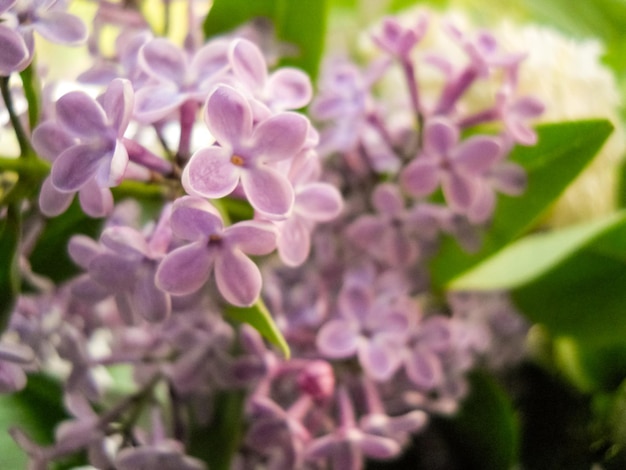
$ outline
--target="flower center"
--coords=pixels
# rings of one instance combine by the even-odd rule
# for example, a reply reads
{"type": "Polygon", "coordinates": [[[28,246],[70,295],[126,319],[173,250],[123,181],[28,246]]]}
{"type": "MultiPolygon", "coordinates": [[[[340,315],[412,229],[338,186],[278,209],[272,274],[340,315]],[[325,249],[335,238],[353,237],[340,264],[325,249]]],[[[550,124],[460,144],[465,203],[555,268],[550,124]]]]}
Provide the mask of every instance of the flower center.
{"type": "Polygon", "coordinates": [[[233,155],[230,160],[231,162],[232,163],[237,166],[243,166],[245,162],[243,158],[242,157],[237,155],[233,155]]]}

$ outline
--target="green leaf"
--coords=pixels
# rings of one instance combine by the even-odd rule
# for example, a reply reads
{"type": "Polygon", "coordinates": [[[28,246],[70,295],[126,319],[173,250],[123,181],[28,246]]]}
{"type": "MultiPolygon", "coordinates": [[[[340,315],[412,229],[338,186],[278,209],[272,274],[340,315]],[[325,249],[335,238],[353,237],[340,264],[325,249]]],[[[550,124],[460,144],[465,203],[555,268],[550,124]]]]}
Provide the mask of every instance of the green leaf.
{"type": "Polygon", "coordinates": [[[328,11],[328,0],[300,0],[296,2],[287,0],[215,0],[208,14],[203,27],[205,36],[209,37],[229,31],[247,22],[260,17],[268,19],[272,22],[278,39],[295,47],[296,51],[294,55],[286,58],[281,64],[296,66],[307,72],[312,78],[316,76],[323,51],[328,11]]]}
{"type": "Polygon", "coordinates": [[[20,277],[18,264],[19,260],[19,246],[21,234],[21,214],[16,204],[12,204],[8,206],[5,218],[0,220],[0,329],[0,334],[4,331],[8,323],[16,301],[20,291],[20,277]]]}
{"type": "Polygon", "coordinates": [[[610,134],[613,128],[612,124],[606,120],[587,120],[544,125],[537,127],[539,141],[534,147],[516,146],[512,152],[511,160],[521,165],[527,170],[528,184],[526,192],[521,197],[510,197],[503,195],[499,197],[492,224],[481,234],[482,242],[481,248],[478,252],[470,254],[465,251],[450,237],[443,239],[438,255],[431,262],[431,271],[433,283],[438,286],[443,286],[454,278],[494,253],[529,230],[572,181],[592,159],[610,134]]]}
{"type": "Polygon", "coordinates": [[[241,307],[229,306],[226,311],[229,318],[241,323],[248,323],[258,331],[264,337],[279,348],[287,360],[290,356],[290,348],[282,334],[275,323],[263,301],[259,300],[257,303],[250,307],[241,307]]]}
{"type": "Polygon", "coordinates": [[[621,342],[626,336],[626,212],[621,212],[607,218],[591,223],[554,232],[530,236],[508,247],[504,250],[453,281],[449,287],[454,290],[482,290],[503,289],[510,290],[513,301],[531,321],[544,324],[554,336],[570,336],[579,342],[594,345],[607,345],[621,342]]]}
{"type": "Polygon", "coordinates": [[[11,469],[26,468],[26,455],[13,440],[8,433],[9,428],[18,426],[22,429],[36,442],[43,445],[53,443],[53,431],[58,423],[68,417],[62,406],[62,388],[56,380],[41,374],[33,374],[29,376],[27,385],[25,389],[17,393],[9,395],[0,395],[0,469],[11,469]]]}
{"type": "Polygon", "coordinates": [[[84,214],[76,198],[69,209],[64,213],[57,217],[47,220],[45,227],[30,257],[31,266],[34,272],[47,276],[56,282],[64,281],[78,272],[78,268],[69,257],[67,248],[69,240],[74,234],[84,234],[93,238],[98,234],[102,225],[102,219],[94,219],[84,214]]]}
{"type": "Polygon", "coordinates": [[[516,463],[519,449],[519,434],[518,423],[509,397],[495,380],[484,372],[474,372],[470,377],[470,394],[464,401],[458,414],[449,420],[444,421],[445,427],[445,433],[456,451],[463,456],[463,468],[474,470],[494,470],[509,469],[516,463]]]}

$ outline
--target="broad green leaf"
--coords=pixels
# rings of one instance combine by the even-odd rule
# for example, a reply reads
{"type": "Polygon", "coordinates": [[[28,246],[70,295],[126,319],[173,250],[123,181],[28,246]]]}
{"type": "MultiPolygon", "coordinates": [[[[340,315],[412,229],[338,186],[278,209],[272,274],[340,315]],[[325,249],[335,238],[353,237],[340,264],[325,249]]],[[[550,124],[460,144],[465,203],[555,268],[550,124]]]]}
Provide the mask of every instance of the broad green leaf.
{"type": "Polygon", "coordinates": [[[249,21],[259,17],[268,19],[272,22],[278,40],[287,43],[295,48],[295,55],[284,58],[283,65],[297,66],[307,72],[313,79],[316,75],[323,50],[328,10],[327,0],[301,0],[297,1],[281,0],[215,0],[208,14],[203,27],[205,36],[209,37],[229,31],[249,21]]]}
{"type": "Polygon", "coordinates": [[[451,238],[445,238],[442,242],[440,251],[431,264],[431,273],[434,284],[441,287],[482,260],[493,254],[529,230],[571,182],[593,158],[611,132],[613,127],[608,120],[588,120],[542,125],[537,128],[539,139],[537,144],[532,147],[516,146],[512,152],[511,160],[522,165],[527,170],[528,184],[526,192],[521,197],[509,197],[501,194],[498,200],[492,223],[481,235],[482,241],[481,249],[477,253],[470,254],[465,251],[451,238]]]}
{"type": "Polygon", "coordinates": [[[62,389],[58,382],[44,375],[38,374],[33,374],[29,376],[26,388],[20,392],[10,395],[0,395],[0,469],[19,469],[26,468],[26,455],[13,440],[8,433],[9,428],[18,426],[22,429],[36,442],[43,445],[53,443],[53,432],[57,424],[67,417],[62,405],[62,389]]]}
{"type": "Polygon", "coordinates": [[[18,265],[19,259],[19,246],[21,234],[21,214],[16,204],[12,204],[8,206],[5,218],[0,220],[0,334],[4,331],[8,323],[15,303],[19,294],[20,288],[20,278],[18,265]]]}
{"type": "Polygon", "coordinates": [[[504,250],[453,281],[449,286],[455,290],[479,290],[504,289],[510,291],[513,301],[531,321],[544,324],[554,336],[570,336],[579,342],[597,346],[614,344],[625,341],[626,332],[626,212],[621,212],[602,220],[564,230],[530,236],[508,247],[504,250]]]}
{"type": "Polygon", "coordinates": [[[279,348],[287,360],[290,356],[290,348],[282,334],[275,323],[263,301],[259,300],[256,304],[250,307],[241,307],[229,306],[226,311],[228,317],[238,322],[250,324],[262,335],[268,340],[279,348]]]}
{"type": "Polygon", "coordinates": [[[77,200],[75,200],[67,211],[59,216],[47,220],[45,227],[30,257],[31,266],[34,272],[50,277],[53,281],[58,282],[65,280],[78,272],[78,268],[69,258],[67,247],[69,239],[76,234],[84,234],[95,238],[103,223],[101,219],[93,219],[84,214],[77,200]]]}
{"type": "Polygon", "coordinates": [[[510,399],[505,392],[495,380],[484,372],[476,371],[470,377],[470,393],[463,403],[459,412],[452,418],[445,422],[446,437],[451,441],[454,450],[463,456],[463,468],[470,470],[496,470],[509,469],[516,463],[519,449],[519,434],[518,423],[510,399]]]}
{"type": "Polygon", "coordinates": [[[298,67],[305,71],[314,79],[317,75],[323,51],[328,10],[328,0],[300,0],[283,2],[282,9],[277,27],[277,34],[279,39],[293,45],[297,48],[294,56],[286,57],[281,64],[298,67]]]}

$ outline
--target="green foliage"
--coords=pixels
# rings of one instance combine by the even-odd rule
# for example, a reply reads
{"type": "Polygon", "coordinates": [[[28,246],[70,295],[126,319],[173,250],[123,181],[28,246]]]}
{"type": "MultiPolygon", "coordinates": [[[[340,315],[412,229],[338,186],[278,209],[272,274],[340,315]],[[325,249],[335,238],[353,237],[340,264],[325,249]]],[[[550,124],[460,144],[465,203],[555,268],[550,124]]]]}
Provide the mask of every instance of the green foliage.
{"type": "Polygon", "coordinates": [[[53,431],[58,423],[68,417],[62,407],[62,388],[56,380],[41,374],[31,374],[29,378],[26,388],[20,392],[10,395],[0,395],[0,469],[17,469],[26,468],[26,456],[9,435],[8,430],[17,425],[22,429],[36,442],[42,444],[49,444],[53,442],[53,431]]]}
{"type": "Polygon", "coordinates": [[[445,433],[456,451],[463,456],[463,468],[470,470],[498,470],[511,468],[517,462],[519,443],[519,426],[509,397],[499,384],[489,375],[479,372],[474,372],[470,378],[470,394],[465,400],[458,414],[446,422],[444,427],[445,433]]]}
{"type": "Polygon", "coordinates": [[[229,306],[226,311],[227,316],[231,319],[241,323],[248,323],[253,327],[268,340],[280,349],[285,358],[289,360],[290,354],[290,350],[289,346],[262,300],[258,300],[256,304],[250,307],[241,307],[229,306]]]}
{"type": "Polygon", "coordinates": [[[482,235],[482,245],[478,252],[470,254],[466,252],[451,238],[444,239],[440,249],[431,266],[433,281],[436,285],[443,286],[462,273],[502,248],[531,229],[550,206],[571,182],[593,158],[612,131],[612,124],[606,120],[589,120],[543,125],[537,128],[539,139],[537,145],[530,147],[516,146],[512,152],[511,159],[525,168],[528,176],[527,190],[522,197],[499,197],[492,223],[482,235]]]}
{"type": "Polygon", "coordinates": [[[293,45],[297,50],[293,57],[287,57],[282,64],[299,67],[305,71],[313,78],[317,75],[319,64],[323,50],[328,9],[327,0],[301,0],[296,2],[287,0],[215,0],[208,14],[203,27],[205,36],[209,37],[226,32],[249,21],[260,17],[270,20],[274,26],[277,39],[293,45]]]}
{"type": "Polygon", "coordinates": [[[596,222],[564,230],[530,236],[512,245],[452,282],[449,287],[455,290],[468,290],[503,289],[510,290],[514,302],[531,321],[544,324],[553,335],[571,337],[582,343],[605,345],[622,341],[626,336],[626,247],[626,213],[620,213],[596,222]]]}
{"type": "Polygon", "coordinates": [[[21,232],[21,215],[18,207],[14,204],[7,207],[7,213],[5,218],[0,220],[0,328],[0,334],[4,331],[7,325],[20,289],[19,261],[18,257],[21,232]]]}

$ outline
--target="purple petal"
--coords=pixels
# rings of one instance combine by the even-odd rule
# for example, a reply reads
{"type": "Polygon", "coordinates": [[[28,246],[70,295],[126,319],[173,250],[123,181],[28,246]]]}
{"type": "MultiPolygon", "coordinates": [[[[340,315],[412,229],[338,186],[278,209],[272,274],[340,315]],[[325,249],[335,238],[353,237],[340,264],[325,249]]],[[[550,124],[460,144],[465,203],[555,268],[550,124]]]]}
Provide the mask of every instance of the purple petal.
{"type": "Polygon", "coordinates": [[[101,98],[101,103],[106,115],[108,116],[110,125],[117,130],[117,136],[122,137],[131,119],[133,110],[134,95],[133,91],[132,84],[129,80],[119,78],[112,81],[101,98]]]}
{"type": "Polygon", "coordinates": [[[365,456],[376,459],[391,459],[391,458],[399,455],[402,450],[400,444],[391,438],[367,434],[363,434],[358,440],[358,445],[365,456]]]}
{"type": "Polygon", "coordinates": [[[443,119],[434,119],[426,123],[424,131],[424,148],[427,153],[437,155],[447,155],[451,149],[455,146],[459,138],[459,133],[458,128],[443,119]]]}
{"type": "Polygon", "coordinates": [[[462,169],[469,174],[476,175],[484,174],[500,157],[502,147],[499,141],[494,138],[479,136],[474,136],[465,141],[456,149],[454,157],[454,164],[462,169]]]}
{"type": "Polygon", "coordinates": [[[279,236],[277,242],[278,253],[282,261],[289,266],[299,266],[305,261],[309,254],[311,243],[311,225],[302,220],[298,216],[290,218],[283,222],[280,228],[279,236]]]}
{"type": "Polygon", "coordinates": [[[240,177],[241,172],[240,167],[231,162],[231,154],[224,148],[214,146],[198,150],[193,154],[190,160],[183,170],[182,181],[183,187],[190,194],[215,199],[223,197],[231,193],[236,187],[240,177]]]}
{"type": "Polygon", "coordinates": [[[138,231],[131,227],[123,226],[113,226],[105,229],[101,234],[100,241],[104,246],[114,251],[118,254],[124,256],[129,256],[142,257],[148,254],[148,246],[144,235],[138,231]]]}
{"type": "Polygon", "coordinates": [[[0,25],[0,43],[2,46],[0,49],[0,73],[4,76],[9,76],[12,72],[20,70],[25,67],[30,56],[29,50],[21,35],[14,30],[1,24],[0,25]]]}
{"type": "Polygon", "coordinates": [[[92,239],[83,235],[74,235],[70,240],[68,246],[68,251],[72,261],[84,269],[87,269],[89,264],[93,258],[101,252],[100,245],[92,239]]]}
{"type": "Polygon", "coordinates": [[[484,182],[481,184],[476,185],[476,191],[474,200],[468,212],[468,219],[474,224],[480,224],[486,222],[493,213],[496,202],[495,194],[492,188],[484,182]]]}
{"type": "Polygon", "coordinates": [[[295,205],[297,209],[306,219],[318,222],[324,222],[329,221],[337,217],[341,212],[343,208],[343,200],[341,194],[335,187],[330,184],[321,182],[315,182],[302,187],[297,190],[295,198],[295,205]]]}
{"type": "Polygon", "coordinates": [[[249,306],[253,304],[257,301],[260,294],[262,283],[261,273],[255,263],[239,250],[223,250],[217,258],[215,266],[215,276],[218,289],[224,298],[230,303],[237,306],[249,306]]]}
{"type": "Polygon", "coordinates": [[[405,364],[405,368],[408,376],[417,386],[424,390],[429,390],[437,386],[440,382],[443,375],[442,366],[439,358],[430,352],[415,350],[408,358],[405,364]]]}
{"type": "Polygon", "coordinates": [[[372,201],[375,208],[380,213],[392,215],[399,214],[404,208],[404,201],[401,193],[398,187],[391,183],[384,183],[377,186],[374,190],[372,197],[372,201]]]}
{"type": "Polygon", "coordinates": [[[359,326],[354,322],[339,319],[335,319],[324,324],[317,334],[316,343],[318,350],[325,356],[331,358],[346,358],[354,355],[357,351],[359,336],[359,326]]]}
{"type": "Polygon", "coordinates": [[[52,184],[61,191],[70,192],[75,192],[88,182],[91,178],[95,176],[102,162],[104,155],[101,148],[95,148],[89,144],[84,144],[80,145],[76,145],[62,152],[54,162],[51,171],[52,184]]]}
{"type": "Polygon", "coordinates": [[[151,123],[157,121],[166,117],[180,107],[186,98],[177,88],[167,85],[160,85],[146,86],[138,90],[135,95],[134,117],[138,120],[145,123],[151,123]]]}
{"type": "Polygon", "coordinates": [[[148,266],[138,270],[136,278],[135,287],[132,293],[132,304],[136,313],[143,318],[152,322],[161,321],[167,317],[171,310],[171,303],[170,296],[163,291],[157,288],[155,284],[155,272],[152,266],[148,266]]]}
{"type": "Polygon", "coordinates": [[[2,14],[8,11],[16,2],[16,0],[0,0],[0,14],[2,14]]]}
{"type": "Polygon", "coordinates": [[[498,191],[508,195],[514,196],[522,194],[525,190],[527,185],[527,176],[524,168],[519,165],[509,162],[504,162],[493,167],[490,173],[490,179],[493,185],[498,191]]]}
{"type": "Polygon", "coordinates": [[[140,50],[138,57],[141,68],[149,75],[154,78],[171,82],[179,86],[183,86],[185,74],[187,70],[187,65],[183,51],[166,38],[155,38],[146,43],[140,50]]]}
{"type": "Polygon", "coordinates": [[[35,150],[41,157],[52,162],[61,153],[68,148],[75,144],[75,140],[62,128],[56,122],[48,121],[36,127],[32,136],[32,143],[35,150]]]}
{"type": "Polygon", "coordinates": [[[230,46],[230,40],[218,38],[210,41],[201,48],[194,54],[190,67],[190,72],[202,82],[203,87],[217,79],[218,76],[228,68],[228,49],[230,46]]]}
{"type": "Polygon", "coordinates": [[[240,142],[245,141],[251,135],[253,120],[252,111],[250,105],[244,96],[235,89],[225,85],[221,85],[210,95],[207,101],[205,116],[206,123],[211,133],[222,146],[227,146],[236,151],[238,149],[240,142]]]}
{"type": "Polygon", "coordinates": [[[471,179],[458,173],[450,172],[443,177],[442,188],[446,201],[450,207],[454,210],[462,213],[467,211],[474,201],[476,190],[476,183],[471,179]]]}
{"type": "Polygon", "coordinates": [[[218,211],[212,204],[203,199],[189,196],[185,196],[176,200],[173,206],[170,222],[173,232],[179,237],[185,240],[205,240],[212,234],[221,234],[223,230],[223,223],[218,211]]]}
{"type": "Polygon", "coordinates": [[[161,262],[156,273],[156,284],[158,288],[175,295],[181,295],[190,294],[200,289],[208,279],[214,260],[214,254],[206,248],[205,243],[201,241],[178,248],[166,256],[161,262]]]}
{"type": "Polygon", "coordinates": [[[254,209],[270,216],[275,216],[279,217],[287,215],[292,209],[294,202],[294,191],[288,179],[277,171],[264,165],[254,168],[241,172],[241,182],[245,193],[250,203],[254,209]]]}
{"type": "Polygon", "coordinates": [[[277,236],[275,227],[272,224],[258,221],[242,221],[228,227],[224,235],[232,246],[235,246],[245,253],[251,255],[264,255],[273,251],[276,247],[276,240],[277,236]]]}
{"type": "Polygon", "coordinates": [[[400,176],[400,181],[402,186],[407,192],[416,197],[420,197],[428,195],[435,191],[439,184],[439,173],[440,167],[438,163],[432,159],[422,157],[418,157],[408,164],[402,172],[400,176]]]}
{"type": "Polygon", "coordinates": [[[107,118],[101,106],[87,94],[81,91],[74,91],[66,94],[59,99],[56,104],[57,117],[59,124],[71,133],[81,138],[88,139],[93,139],[107,135],[107,118]]]}
{"type": "Polygon", "coordinates": [[[44,215],[48,217],[54,217],[66,211],[69,207],[74,197],[74,192],[60,192],[52,183],[51,178],[49,175],[44,181],[41,188],[39,196],[39,208],[44,215]]]}
{"type": "Polygon", "coordinates": [[[0,360],[0,394],[7,394],[16,392],[23,389],[26,385],[27,381],[27,377],[22,367],[12,363],[3,361],[0,360]]]}
{"type": "Polygon", "coordinates": [[[229,54],[230,63],[236,77],[242,82],[251,90],[259,90],[264,87],[267,79],[267,66],[264,58],[259,48],[253,43],[245,39],[238,39],[233,44],[229,54]]]}
{"type": "Polygon", "coordinates": [[[294,68],[285,67],[278,70],[271,75],[267,84],[267,92],[271,99],[271,105],[276,109],[298,109],[307,105],[312,97],[313,92],[310,79],[306,73],[294,68]]]}
{"type": "Polygon", "coordinates": [[[122,292],[132,288],[134,282],[136,267],[139,260],[123,258],[115,254],[109,253],[102,253],[93,257],[88,266],[90,276],[97,282],[115,292],[122,292]]]}
{"type": "Polygon", "coordinates": [[[116,143],[114,151],[107,154],[103,157],[95,175],[95,178],[99,186],[103,188],[116,186],[120,184],[126,171],[129,161],[128,153],[122,142],[118,140],[116,143]]]}
{"type": "Polygon", "coordinates": [[[309,124],[307,119],[302,115],[290,112],[284,112],[274,115],[263,121],[255,128],[252,138],[252,147],[256,156],[266,161],[278,161],[294,157],[302,148],[307,137],[309,124]]]}
{"type": "Polygon", "coordinates": [[[81,19],[69,13],[56,10],[49,10],[44,12],[38,11],[38,20],[32,24],[34,29],[45,38],[52,42],[67,45],[77,45],[87,40],[87,28],[81,19]]]}
{"type": "Polygon", "coordinates": [[[388,220],[371,215],[362,215],[348,226],[346,230],[346,234],[349,239],[358,246],[366,250],[370,247],[375,247],[383,236],[385,232],[389,229],[388,220]]]}
{"type": "Polygon", "coordinates": [[[534,97],[530,96],[525,96],[513,101],[515,102],[508,107],[509,111],[517,115],[518,117],[528,119],[537,117],[541,115],[545,110],[545,105],[538,99],[534,97]]]}
{"type": "Polygon", "coordinates": [[[374,380],[381,381],[388,381],[401,365],[402,359],[400,354],[394,346],[383,341],[377,341],[375,337],[369,341],[364,341],[359,344],[358,351],[359,362],[368,375],[370,375],[374,380]]]}
{"type": "Polygon", "coordinates": [[[97,218],[104,217],[111,214],[114,204],[113,196],[109,188],[101,188],[92,178],[83,186],[79,190],[78,194],[81,207],[85,213],[91,217],[97,218]]]}

